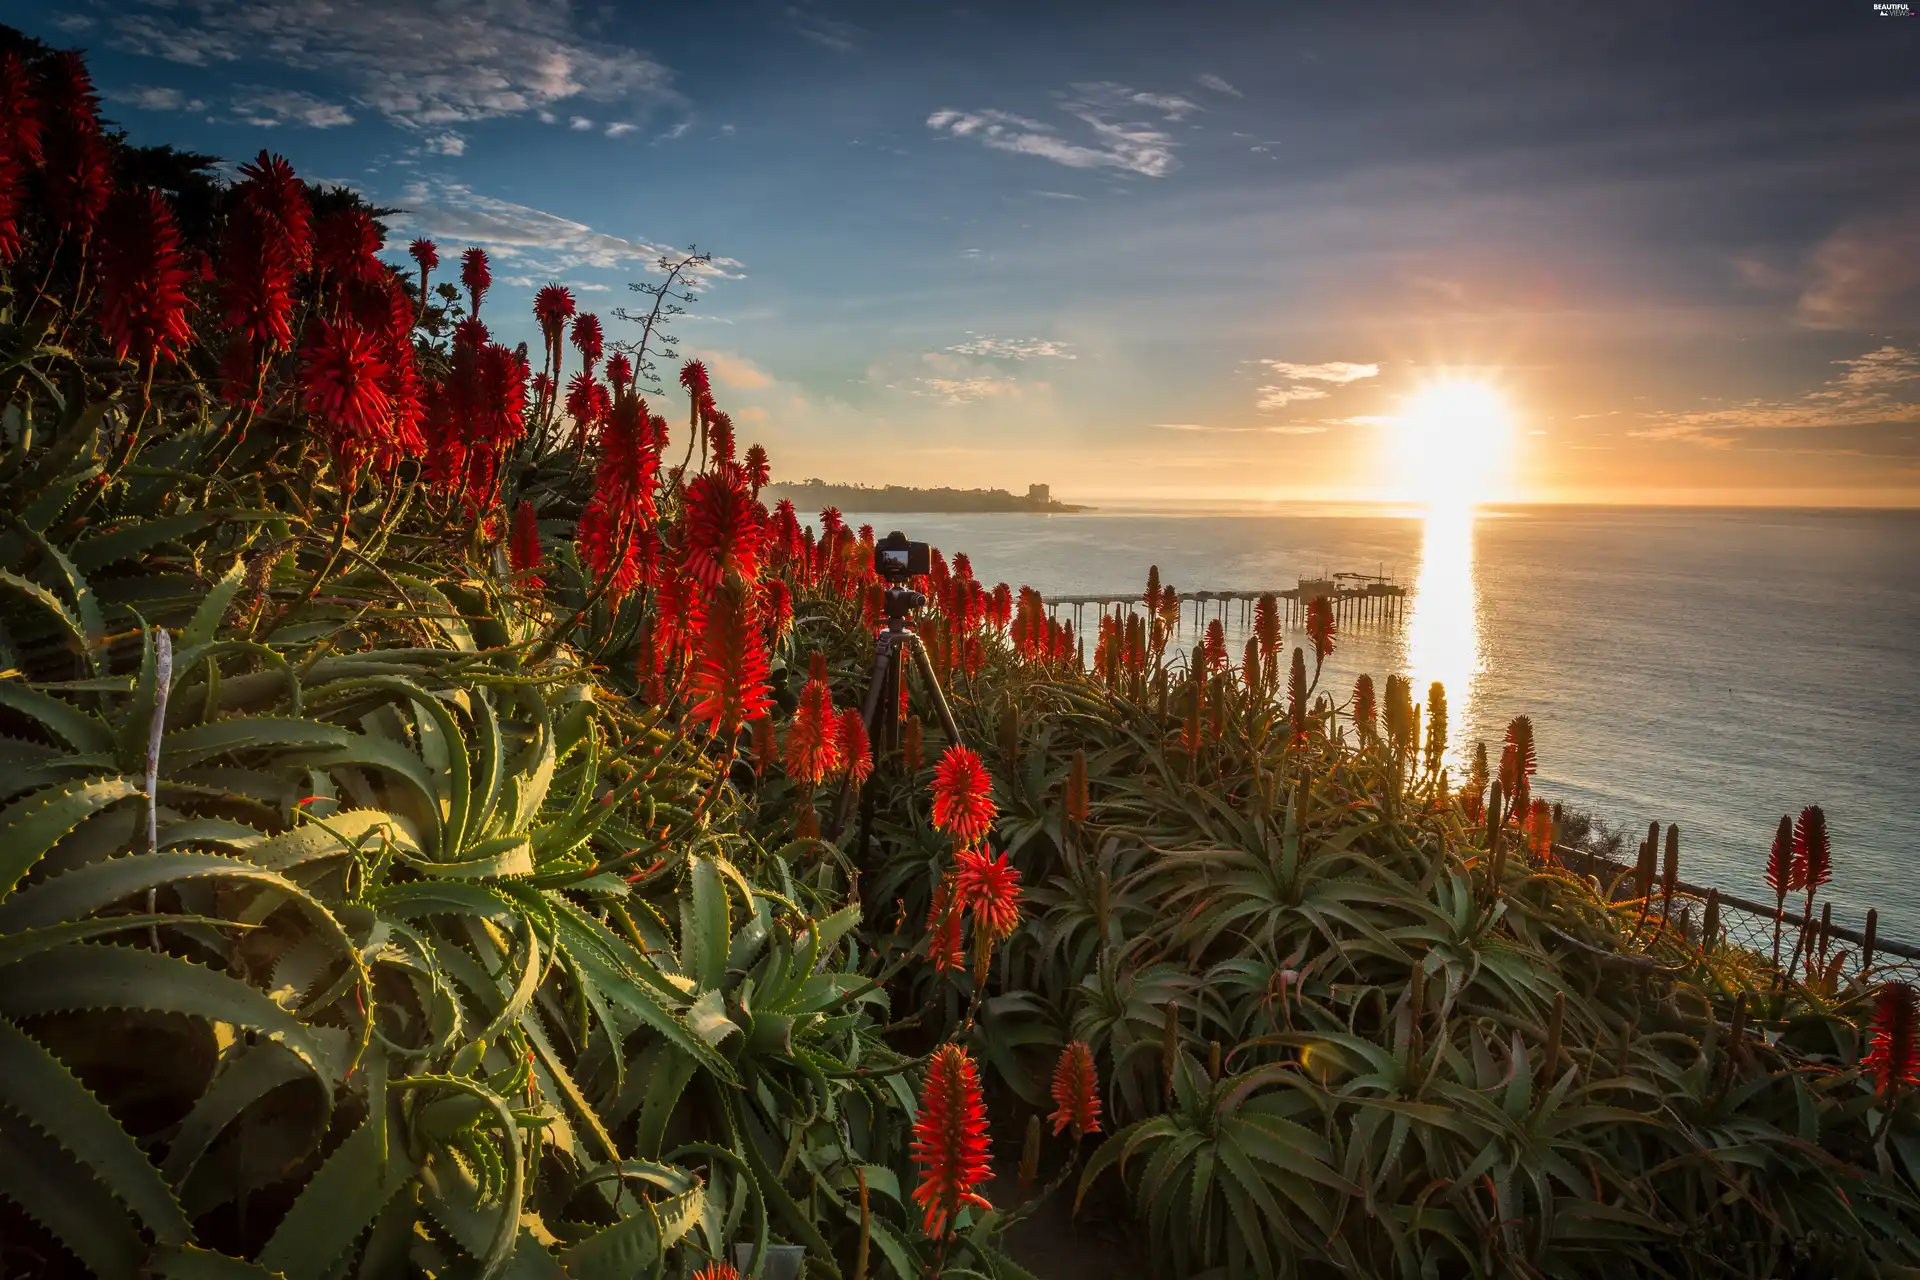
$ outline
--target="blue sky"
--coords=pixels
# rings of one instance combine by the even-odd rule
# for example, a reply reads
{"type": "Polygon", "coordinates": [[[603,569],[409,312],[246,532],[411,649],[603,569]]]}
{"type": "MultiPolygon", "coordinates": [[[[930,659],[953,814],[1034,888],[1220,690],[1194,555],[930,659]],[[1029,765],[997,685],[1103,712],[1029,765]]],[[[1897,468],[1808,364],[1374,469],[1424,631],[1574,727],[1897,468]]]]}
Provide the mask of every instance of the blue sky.
{"type": "Polygon", "coordinates": [[[560,279],[601,312],[627,302],[662,247],[696,242],[725,259],[680,334],[717,368],[721,401],[788,477],[1020,486],[1037,479],[1091,498],[1372,498],[1395,488],[1391,419],[1405,394],[1447,369],[1498,385],[1519,426],[1510,492],[1553,499],[1916,501],[1920,490],[1920,18],[1879,18],[1868,0],[1574,4],[736,4],[690,6],[392,0],[31,0],[10,19],[52,43],[87,48],[110,113],[139,141],[169,141],[241,159],[264,147],[393,207],[396,250],[413,234],[490,248],[499,282],[486,310],[498,334],[532,338],[524,307],[535,285],[560,279]]]}

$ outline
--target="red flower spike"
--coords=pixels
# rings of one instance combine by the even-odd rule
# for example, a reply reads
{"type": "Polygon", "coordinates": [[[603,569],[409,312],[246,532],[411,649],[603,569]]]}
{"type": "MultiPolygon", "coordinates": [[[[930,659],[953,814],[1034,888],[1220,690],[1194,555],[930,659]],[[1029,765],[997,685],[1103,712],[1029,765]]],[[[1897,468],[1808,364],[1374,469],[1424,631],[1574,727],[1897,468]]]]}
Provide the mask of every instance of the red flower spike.
{"type": "Polygon", "coordinates": [[[0,54],[0,267],[10,263],[24,249],[19,221],[26,197],[26,182],[29,172],[42,163],[42,124],[30,77],[23,62],[15,53],[0,54]]]}
{"type": "Polygon", "coordinates": [[[997,941],[1009,937],[1017,930],[1020,920],[1020,878],[1018,870],[1010,865],[1006,853],[995,857],[986,852],[969,848],[961,850],[957,856],[956,902],[973,914],[977,927],[987,938],[997,941]]]}
{"type": "Polygon", "coordinates": [[[679,374],[679,381],[696,403],[710,395],[710,379],[705,365],[700,360],[688,360],[683,365],[679,374]]]}
{"type": "Polygon", "coordinates": [[[376,284],[388,270],[377,257],[384,243],[384,236],[369,214],[362,209],[344,209],[322,218],[315,229],[315,253],[320,269],[334,280],[336,287],[343,285],[359,286],[376,284]]]}
{"type": "Polygon", "coordinates": [[[773,722],[770,717],[762,717],[752,723],[754,768],[756,776],[764,775],[766,769],[778,761],[778,751],[773,722]]]}
{"type": "Polygon", "coordinates": [[[417,264],[422,274],[422,289],[424,293],[426,277],[438,266],[439,262],[436,243],[426,238],[417,238],[410,242],[408,249],[409,254],[417,264]]]}
{"type": "Polygon", "coordinates": [[[1056,1108],[1050,1118],[1056,1136],[1069,1129],[1076,1140],[1100,1131],[1101,1103],[1098,1094],[1095,1065],[1088,1044],[1075,1039],[1064,1047],[1054,1071],[1051,1092],[1056,1108]]]}
{"type": "Polygon", "coordinates": [[[586,372],[590,373],[602,356],[604,340],[599,319],[594,313],[583,313],[575,318],[571,332],[571,340],[581,354],[586,372]]]}
{"type": "Polygon", "coordinates": [[[977,753],[960,743],[948,747],[935,769],[933,820],[935,827],[950,834],[960,847],[969,847],[981,840],[992,828],[997,812],[992,796],[991,778],[977,753]]]}
{"type": "Polygon", "coordinates": [[[392,406],[381,383],[386,370],[379,340],[347,319],[335,324],[317,316],[308,327],[308,339],[302,351],[302,387],[304,408],[327,426],[337,446],[347,439],[369,447],[387,441],[392,406]]]}
{"type": "Polygon", "coordinates": [[[1307,612],[1306,626],[1316,657],[1316,663],[1322,663],[1333,652],[1337,629],[1331,600],[1321,595],[1309,601],[1307,612]]]}
{"type": "Polygon", "coordinates": [[[57,52],[42,65],[39,95],[44,129],[41,141],[47,205],[58,230],[80,241],[89,240],[112,195],[111,157],[100,125],[97,94],[82,57],[74,51],[57,52]]]}
{"type": "Polygon", "coordinates": [[[470,294],[470,314],[478,316],[485,295],[490,288],[492,280],[488,258],[483,248],[477,246],[466,249],[462,256],[461,279],[470,294]]]}
{"type": "Polygon", "coordinates": [[[1916,1047],[1916,1025],[1920,1020],[1914,987],[1905,982],[1890,981],[1882,985],[1876,1000],[1871,1036],[1871,1048],[1861,1065],[1874,1080],[1876,1097],[1884,1097],[1894,1090],[1920,1082],[1920,1051],[1916,1047]]]}
{"type": "Polygon", "coordinates": [[[744,476],[739,467],[727,466],[696,476],[686,491],[686,572],[696,581],[710,587],[730,570],[750,579],[757,576],[766,533],[764,515],[747,491],[744,476]]]}
{"type": "Polygon", "coordinates": [[[738,1271],[732,1266],[724,1262],[715,1261],[694,1274],[692,1280],[740,1280],[738,1271]]]}
{"type": "Polygon", "coordinates": [[[525,591],[538,592],[546,586],[540,571],[544,565],[537,521],[537,512],[530,501],[522,498],[516,507],[513,528],[508,550],[510,567],[525,591]]]}
{"type": "Polygon", "coordinates": [[[101,324],[118,358],[135,357],[143,367],[172,360],[194,339],[187,318],[189,271],[176,221],[166,199],[154,190],[122,193],[110,210],[99,254],[101,274],[101,324]]]}
{"type": "Polygon", "coordinates": [[[833,708],[830,688],[822,681],[813,679],[803,687],[795,715],[788,729],[786,747],[786,767],[790,777],[806,786],[817,786],[838,771],[840,760],[838,721],[833,708]]]}
{"type": "Polygon", "coordinates": [[[953,1221],[966,1205],[992,1208],[974,1189],[991,1179],[987,1122],[976,1066],[962,1047],[948,1043],[935,1052],[931,1062],[914,1127],[913,1162],[920,1167],[920,1181],[911,1199],[925,1208],[924,1231],[936,1240],[950,1235],[953,1221]]]}
{"type": "Polygon", "coordinates": [[[1831,851],[1826,819],[1821,806],[1810,806],[1802,810],[1794,830],[1795,888],[1813,890],[1828,883],[1831,875],[1831,851]]]}
{"type": "Polygon", "coordinates": [[[1765,875],[1767,884],[1774,890],[1777,900],[1782,902],[1790,892],[1805,887],[1798,880],[1799,867],[1794,852],[1794,827],[1791,817],[1782,815],[1769,855],[1765,875]]]}
{"type": "Polygon", "coordinates": [[[956,876],[950,873],[941,879],[934,891],[926,924],[928,930],[927,955],[937,972],[958,971],[965,967],[965,953],[962,939],[964,910],[956,898],[956,876]]]}
{"type": "Polygon", "coordinates": [[[771,705],[769,661],[753,588],[739,577],[730,575],[715,589],[703,595],[696,620],[695,654],[691,674],[692,719],[706,724],[710,732],[723,737],[735,734],[743,723],[765,717],[771,705]]]}
{"type": "Polygon", "coordinates": [[[849,707],[840,712],[838,727],[838,737],[841,749],[843,767],[855,787],[864,784],[873,771],[874,763],[865,722],[859,709],[849,707]]]}
{"type": "Polygon", "coordinates": [[[625,395],[632,381],[632,365],[627,355],[617,352],[607,360],[606,369],[607,377],[616,397],[625,395]]]}
{"type": "MultiPolygon", "coordinates": [[[[641,583],[646,575],[644,559],[652,545],[652,523],[655,517],[654,493],[658,480],[659,456],[653,444],[644,402],[627,397],[606,419],[594,491],[579,522],[576,543],[598,582],[612,577],[611,595],[619,598],[641,583]]],[[[670,615],[663,602],[659,616],[664,627],[678,627],[679,617],[670,615]]]]}
{"type": "Polygon", "coordinates": [[[764,609],[770,635],[776,642],[784,637],[793,624],[793,608],[791,590],[783,579],[771,577],[764,580],[763,589],[765,594],[764,609]]]}
{"type": "Polygon", "coordinates": [[[1270,593],[1260,596],[1255,606],[1254,635],[1259,643],[1262,658],[1271,672],[1281,644],[1282,630],[1277,597],[1270,593]]]}
{"type": "Polygon", "coordinates": [[[760,491],[771,479],[770,465],[767,452],[761,445],[756,443],[748,447],[744,457],[745,470],[750,489],[757,500],[760,491]]]}

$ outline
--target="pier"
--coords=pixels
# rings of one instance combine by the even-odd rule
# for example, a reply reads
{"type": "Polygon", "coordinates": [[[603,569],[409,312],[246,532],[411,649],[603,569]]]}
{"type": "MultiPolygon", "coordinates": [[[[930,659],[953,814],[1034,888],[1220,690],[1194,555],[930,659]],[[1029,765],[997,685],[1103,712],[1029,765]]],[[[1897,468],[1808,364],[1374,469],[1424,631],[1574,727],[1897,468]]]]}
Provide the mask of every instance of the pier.
{"type": "MultiPolygon", "coordinates": [[[[1181,627],[1187,626],[1186,606],[1193,605],[1193,624],[1197,630],[1214,616],[1225,623],[1231,618],[1243,626],[1251,624],[1255,604],[1261,596],[1271,594],[1281,603],[1283,625],[1293,627],[1304,623],[1306,605],[1317,598],[1331,601],[1336,620],[1344,625],[1396,624],[1403,619],[1407,589],[1382,574],[1343,572],[1320,578],[1299,579],[1291,588],[1219,589],[1175,592],[1182,609],[1181,627]]],[[[1143,592],[1057,595],[1042,597],[1050,613],[1057,616],[1060,609],[1072,609],[1075,631],[1084,631],[1085,612],[1089,605],[1097,609],[1096,617],[1108,614],[1123,616],[1144,604],[1143,592]]]]}

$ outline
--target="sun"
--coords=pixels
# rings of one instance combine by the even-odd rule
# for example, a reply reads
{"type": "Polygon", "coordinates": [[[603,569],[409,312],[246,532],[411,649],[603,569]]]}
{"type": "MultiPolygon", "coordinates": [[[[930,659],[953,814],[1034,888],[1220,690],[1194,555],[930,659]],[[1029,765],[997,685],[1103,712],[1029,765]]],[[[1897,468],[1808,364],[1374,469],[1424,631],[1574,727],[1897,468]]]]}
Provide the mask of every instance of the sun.
{"type": "Polygon", "coordinates": [[[1449,377],[1429,382],[1406,397],[1392,440],[1392,468],[1404,498],[1431,506],[1471,506],[1496,494],[1505,479],[1512,449],[1513,425],[1510,409],[1498,390],[1484,381],[1449,377]]]}

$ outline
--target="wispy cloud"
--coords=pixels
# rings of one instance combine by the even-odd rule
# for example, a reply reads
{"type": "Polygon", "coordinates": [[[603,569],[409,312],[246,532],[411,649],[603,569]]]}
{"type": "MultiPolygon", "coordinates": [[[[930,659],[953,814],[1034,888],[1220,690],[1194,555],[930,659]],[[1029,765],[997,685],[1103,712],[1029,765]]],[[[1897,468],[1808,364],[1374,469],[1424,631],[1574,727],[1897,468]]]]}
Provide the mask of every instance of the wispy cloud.
{"type": "Polygon", "coordinates": [[[241,86],[232,99],[232,106],[239,119],[246,123],[268,127],[290,124],[321,129],[351,125],[355,120],[345,107],[302,91],[261,86],[241,86]]]}
{"type": "Polygon", "coordinates": [[[1750,433],[1789,430],[1830,429],[1920,422],[1920,403],[1914,399],[1920,385],[1920,353],[1888,345],[1862,355],[1833,362],[1844,371],[1802,396],[1784,399],[1754,399],[1710,410],[1646,414],[1646,425],[1627,434],[1644,439],[1679,440],[1715,447],[1730,447],[1750,433]]]}
{"type": "Polygon", "coordinates": [[[966,111],[945,107],[930,114],[926,126],[948,136],[974,139],[991,149],[1039,157],[1074,169],[1114,168],[1150,177],[1162,177],[1179,168],[1174,135],[1150,122],[1125,118],[1145,111],[1167,122],[1178,122],[1202,108],[1185,97],[1136,90],[1114,82],[1075,83],[1061,98],[1060,109],[1080,122],[1091,136],[1072,140],[1051,124],[997,108],[966,111]]]}
{"type": "Polygon", "coordinates": [[[1261,363],[1283,382],[1258,386],[1256,408],[1262,411],[1278,410],[1292,403],[1325,399],[1330,394],[1326,386],[1340,386],[1378,376],[1379,364],[1343,361],[1299,363],[1264,358],[1261,363]]]}
{"type": "Polygon", "coordinates": [[[108,102],[128,105],[141,110],[157,112],[188,111],[203,111],[208,105],[204,100],[191,97],[180,89],[169,87],[135,85],[124,89],[104,91],[102,95],[108,102]]]}
{"type": "Polygon", "coordinates": [[[577,115],[570,118],[568,128],[574,131],[591,131],[594,127],[594,121],[586,117],[577,115]]]}
{"type": "MultiPolygon", "coordinates": [[[[661,256],[676,256],[677,251],[663,244],[619,237],[550,212],[480,194],[464,184],[424,180],[407,185],[394,202],[405,209],[391,220],[410,235],[424,235],[449,241],[478,244],[526,274],[561,274],[580,269],[617,269],[639,267],[651,271],[661,256]]],[[[744,274],[741,262],[717,256],[705,276],[735,278],[744,274]]]]}
{"type": "Polygon", "coordinates": [[[864,34],[863,30],[854,24],[829,18],[799,6],[790,6],[784,11],[790,25],[796,32],[809,40],[838,52],[849,52],[856,48],[859,37],[864,34]]]}
{"type": "Polygon", "coordinates": [[[1897,304],[1920,298],[1920,207],[1855,219],[1840,227],[1816,248],[1809,263],[1808,281],[1798,301],[1798,319],[1809,327],[1825,329],[1861,329],[1887,317],[1897,304]]]}
{"type": "Polygon", "coordinates": [[[1328,431],[1328,426],[1320,423],[1271,426],[1219,426],[1191,423],[1156,423],[1158,429],[1191,433],[1239,435],[1243,434],[1319,434],[1328,431]]]}
{"type": "Polygon", "coordinates": [[[1078,358],[1069,343],[1033,338],[1000,338],[988,335],[979,335],[944,349],[955,354],[1019,360],[1047,358],[1071,360],[1078,358]]]}
{"type": "Polygon", "coordinates": [[[446,132],[476,121],[538,112],[555,104],[579,100],[682,106],[668,69],[645,53],[610,40],[578,37],[571,0],[518,0],[454,6],[433,0],[329,0],[302,4],[279,0],[146,0],[134,5],[102,9],[117,48],[202,68],[231,63],[273,63],[338,79],[351,100],[406,128],[446,132]]]}
{"type": "Polygon", "coordinates": [[[628,122],[614,122],[607,125],[604,131],[605,135],[610,138],[619,138],[638,131],[639,125],[628,122]]]}
{"type": "Polygon", "coordinates": [[[1210,90],[1237,98],[1244,96],[1239,90],[1219,75],[1212,73],[1204,73],[1197,77],[1197,83],[1210,90]]]}

